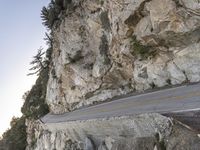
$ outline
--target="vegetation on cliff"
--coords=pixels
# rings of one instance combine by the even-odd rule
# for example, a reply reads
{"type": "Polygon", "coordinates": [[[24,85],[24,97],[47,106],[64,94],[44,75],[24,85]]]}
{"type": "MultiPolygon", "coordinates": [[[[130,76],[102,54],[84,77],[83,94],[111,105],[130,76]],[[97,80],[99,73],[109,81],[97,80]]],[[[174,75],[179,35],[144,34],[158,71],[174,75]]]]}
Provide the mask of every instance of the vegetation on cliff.
{"type": "Polygon", "coordinates": [[[23,114],[21,118],[17,118],[13,117],[13,118],[10,124],[11,124],[11,128],[6,131],[2,136],[2,139],[0,139],[0,150],[23,150],[26,148],[27,144],[26,137],[27,139],[26,128],[26,124],[25,126],[26,119],[33,119],[35,120],[43,116],[49,112],[49,108],[45,101],[47,84],[49,77],[49,66],[51,61],[52,45],[52,36],[51,31],[55,23],[55,22],[59,22],[59,15],[65,10],[70,7],[71,1],[72,0],[51,0],[51,1],[47,7],[43,7],[41,11],[41,18],[43,22],[43,25],[48,29],[46,30],[50,30],[49,34],[46,33],[46,37],[45,40],[49,48],[48,48],[44,53],[42,48],[39,48],[37,54],[33,57],[33,61],[29,63],[33,66],[30,69],[31,72],[27,75],[33,75],[37,73],[38,77],[35,83],[31,89],[31,90],[27,92],[23,95],[24,103],[21,109],[22,114],[23,114]],[[46,56],[43,55],[46,54],[46,56]]]}
{"type": "Polygon", "coordinates": [[[14,116],[10,124],[11,128],[12,129],[7,130],[3,135],[3,139],[0,142],[0,150],[24,150],[26,147],[26,132],[25,119],[27,119],[23,116],[20,118],[15,118],[14,116]]]}
{"type": "MultiPolygon", "coordinates": [[[[11,126],[12,127],[3,134],[3,138],[0,142],[0,150],[23,150],[25,149],[27,144],[26,137],[26,124],[25,126],[26,119],[37,119],[43,116],[49,112],[48,106],[45,101],[46,93],[47,82],[49,77],[49,69],[48,65],[50,61],[50,55],[45,57],[45,60],[47,64],[47,66],[40,70],[40,73],[38,74],[38,78],[30,91],[25,93],[23,97],[25,101],[21,109],[22,114],[23,114],[21,118],[13,118],[10,124],[11,126]]],[[[52,52],[50,47],[47,51],[48,54],[52,52]]]]}
{"type": "MultiPolygon", "coordinates": [[[[25,97],[25,101],[23,107],[22,105],[21,111],[26,118],[37,119],[46,114],[49,112],[48,106],[45,102],[46,94],[46,89],[49,76],[49,63],[51,58],[48,56],[47,55],[43,62],[38,62],[40,65],[41,63],[44,65],[38,66],[40,67],[35,69],[37,69],[36,74],[38,71],[40,72],[35,84],[25,97]]],[[[49,48],[48,50],[47,48],[47,53],[51,53],[52,49],[53,48],[49,48]]]]}
{"type": "Polygon", "coordinates": [[[60,22],[58,21],[59,19],[59,15],[65,10],[69,8],[73,8],[73,5],[70,3],[73,1],[69,0],[51,0],[51,1],[47,7],[43,7],[41,12],[41,16],[43,23],[43,25],[47,27],[47,29],[51,30],[53,27],[55,23],[56,22],[60,22]]]}
{"type": "Polygon", "coordinates": [[[33,57],[33,61],[30,63],[32,66],[30,69],[31,73],[27,74],[30,75],[36,74],[39,76],[38,77],[35,83],[31,89],[31,90],[27,92],[23,95],[24,103],[21,109],[22,115],[22,117],[18,118],[13,117],[13,118],[10,124],[11,128],[6,131],[2,136],[2,139],[0,139],[0,150],[25,150],[27,143],[26,123],[26,119],[35,119],[35,120],[43,116],[49,112],[49,108],[45,101],[47,84],[49,76],[49,66],[51,61],[52,45],[52,40],[50,35],[46,34],[46,38],[45,39],[49,48],[44,52],[42,52],[42,48],[38,49],[38,53],[33,57]],[[46,56],[43,55],[46,54],[46,56]]]}

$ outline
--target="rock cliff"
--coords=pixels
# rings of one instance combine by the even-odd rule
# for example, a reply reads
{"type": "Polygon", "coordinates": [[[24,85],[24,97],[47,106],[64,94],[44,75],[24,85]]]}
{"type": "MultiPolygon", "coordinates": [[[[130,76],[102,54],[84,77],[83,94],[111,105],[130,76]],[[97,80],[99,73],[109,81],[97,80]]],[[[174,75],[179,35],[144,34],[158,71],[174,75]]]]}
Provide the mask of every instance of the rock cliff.
{"type": "Polygon", "coordinates": [[[50,124],[45,125],[38,122],[39,123],[28,122],[29,126],[29,134],[34,129],[33,133],[29,135],[28,140],[29,145],[26,150],[84,150],[141,150],[199,150],[200,144],[200,139],[195,131],[187,128],[178,122],[172,119],[162,116],[158,114],[142,114],[142,115],[118,117],[114,118],[104,119],[98,119],[86,121],[76,121],[64,123],[50,124]],[[34,143],[31,139],[35,139],[34,143]]]}
{"type": "MultiPolygon", "coordinates": [[[[58,114],[70,111],[86,106],[111,99],[116,96],[125,94],[136,91],[141,91],[154,88],[191,82],[200,82],[200,4],[199,0],[91,0],[71,0],[69,6],[60,13],[52,26],[52,43],[53,49],[50,66],[50,73],[47,88],[46,100],[52,113],[58,114]]],[[[180,123],[170,118],[165,117],[158,114],[141,114],[141,115],[125,117],[63,123],[45,125],[39,122],[34,122],[27,121],[28,143],[27,150],[74,150],[81,149],[90,150],[94,149],[101,150],[130,150],[128,149],[145,150],[198,150],[200,146],[200,140],[196,132],[189,129],[180,123]]]]}
{"type": "Polygon", "coordinates": [[[84,1],[72,0],[73,9],[68,9],[59,16],[60,20],[55,23],[52,33],[53,37],[53,49],[50,79],[49,78],[47,89],[47,101],[50,106],[52,112],[57,113],[67,112],[85,105],[89,105],[100,101],[104,101],[118,95],[125,94],[137,90],[139,91],[157,87],[180,84],[186,82],[196,82],[200,81],[200,27],[200,3],[196,0],[102,0],[104,1],[96,0],[86,0],[84,1]]]}

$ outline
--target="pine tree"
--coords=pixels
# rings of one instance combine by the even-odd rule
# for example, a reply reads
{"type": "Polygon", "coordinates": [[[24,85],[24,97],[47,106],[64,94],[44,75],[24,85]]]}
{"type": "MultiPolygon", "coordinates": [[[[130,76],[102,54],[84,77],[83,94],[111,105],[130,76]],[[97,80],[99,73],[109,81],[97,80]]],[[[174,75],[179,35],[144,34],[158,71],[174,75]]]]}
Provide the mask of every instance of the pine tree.
{"type": "Polygon", "coordinates": [[[32,75],[37,74],[41,71],[46,68],[46,66],[43,60],[44,60],[44,57],[43,57],[45,53],[46,52],[42,52],[43,49],[41,48],[39,48],[37,54],[38,55],[33,56],[33,61],[30,62],[31,66],[32,65],[34,66],[28,70],[33,71],[35,72],[33,72],[28,74],[28,75],[32,75]]]}

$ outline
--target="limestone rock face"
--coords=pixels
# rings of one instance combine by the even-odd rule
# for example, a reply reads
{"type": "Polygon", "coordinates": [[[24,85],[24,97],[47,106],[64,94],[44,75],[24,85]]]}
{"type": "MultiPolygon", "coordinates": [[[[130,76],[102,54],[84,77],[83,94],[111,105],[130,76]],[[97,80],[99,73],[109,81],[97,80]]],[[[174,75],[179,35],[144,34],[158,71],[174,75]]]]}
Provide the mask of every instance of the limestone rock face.
{"type": "Polygon", "coordinates": [[[172,133],[168,138],[168,144],[167,149],[172,150],[170,149],[186,150],[184,149],[191,150],[198,150],[200,145],[200,140],[199,136],[197,139],[197,136],[191,132],[188,132],[188,130],[182,130],[184,127],[179,124],[176,123],[174,129],[173,128],[172,133]],[[194,140],[191,140],[192,139],[194,140]]]}
{"type": "MultiPolygon", "coordinates": [[[[73,9],[67,10],[59,15],[59,19],[54,23],[52,34],[53,44],[52,61],[50,64],[50,73],[47,88],[46,100],[50,107],[50,112],[58,114],[74,110],[84,106],[91,105],[103,101],[108,100],[114,97],[136,91],[142,91],[148,89],[191,82],[200,82],[200,4],[199,0],[72,0],[73,9]]],[[[44,124],[38,121],[27,121],[28,145],[26,150],[94,150],[159,150],[165,149],[168,150],[198,150],[200,146],[200,140],[197,134],[174,120],[157,114],[141,114],[141,115],[80,121],[52,124],[44,124]]]]}
{"type": "MultiPolygon", "coordinates": [[[[30,133],[28,138],[33,138],[34,136],[35,142],[30,145],[30,142],[27,150],[83,150],[138,150],[160,150],[164,149],[169,150],[186,150],[198,150],[200,146],[200,139],[195,132],[189,129],[177,122],[169,118],[162,116],[158,114],[144,114],[132,116],[120,117],[102,119],[97,119],[85,121],[74,121],[65,123],[49,124],[45,125],[41,123],[35,126],[35,132],[32,132],[32,137],[30,137],[30,133]]],[[[28,125],[33,126],[34,123],[28,125]]]]}
{"type": "Polygon", "coordinates": [[[141,91],[146,89],[165,86],[170,84],[174,85],[186,82],[196,82],[200,81],[200,11],[200,4],[198,0],[106,0],[102,1],[94,0],[79,1],[73,0],[74,9],[63,14],[59,25],[54,28],[53,33],[53,49],[50,78],[48,83],[47,92],[47,101],[53,113],[61,113],[73,110],[82,106],[109,99],[115,96],[125,94],[135,90],[141,91]],[[139,43],[135,45],[131,44],[134,36],[139,43]],[[144,58],[138,54],[138,52],[146,56],[144,58]]]}
{"type": "Polygon", "coordinates": [[[65,132],[59,131],[53,132],[47,129],[43,123],[42,125],[42,122],[30,120],[28,120],[26,121],[27,131],[27,145],[26,150],[66,150],[80,150],[80,146],[76,141],[72,141],[65,132]]]}

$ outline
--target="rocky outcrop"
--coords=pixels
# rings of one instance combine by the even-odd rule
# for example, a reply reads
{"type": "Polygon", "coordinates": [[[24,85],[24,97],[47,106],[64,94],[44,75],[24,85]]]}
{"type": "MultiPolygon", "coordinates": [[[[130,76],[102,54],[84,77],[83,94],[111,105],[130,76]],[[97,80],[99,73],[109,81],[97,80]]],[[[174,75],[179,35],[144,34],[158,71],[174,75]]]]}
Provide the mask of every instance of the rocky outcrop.
{"type": "Polygon", "coordinates": [[[35,132],[34,136],[36,140],[34,144],[27,150],[55,150],[53,149],[62,150],[76,150],[80,149],[89,150],[96,150],[94,149],[103,150],[144,150],[164,150],[162,149],[171,150],[184,150],[185,147],[188,150],[198,150],[200,143],[200,139],[195,132],[187,128],[181,124],[169,118],[162,116],[158,114],[143,114],[141,115],[131,116],[110,118],[104,119],[99,119],[84,121],[76,121],[64,123],[50,124],[45,125],[41,123],[40,126],[35,126],[35,132]]]}
{"type": "MultiPolygon", "coordinates": [[[[200,82],[200,4],[198,0],[100,0],[72,0],[70,6],[73,7],[60,14],[56,20],[52,29],[53,49],[50,66],[50,76],[48,82],[46,100],[52,113],[59,114],[65,112],[72,111],[83,106],[92,104],[110,99],[116,96],[126,94],[130,92],[139,91],[163,86],[180,84],[188,82],[200,82]]],[[[64,123],[48,124],[32,121],[27,121],[28,143],[27,150],[73,150],[81,149],[90,150],[94,149],[101,150],[133,149],[138,150],[172,150],[176,149],[183,150],[197,150],[200,146],[200,140],[196,132],[189,129],[180,123],[169,118],[156,114],[140,114],[142,115],[111,118],[107,118],[84,121],[76,121],[64,123]]]]}
{"type": "Polygon", "coordinates": [[[53,49],[50,79],[48,83],[47,100],[52,112],[57,113],[67,112],[85,105],[89,105],[99,101],[103,101],[118,95],[126,94],[132,91],[139,90],[139,91],[151,88],[179,84],[186,82],[198,82],[200,79],[200,70],[199,66],[200,60],[200,9],[200,3],[196,0],[118,0],[92,1],[90,0],[80,1],[72,0],[74,8],[67,11],[59,17],[61,18],[60,24],[53,28],[53,49]]]}
{"type": "Polygon", "coordinates": [[[26,122],[27,130],[27,144],[26,150],[66,150],[79,150],[80,148],[79,144],[75,141],[70,140],[66,132],[58,131],[52,131],[46,128],[46,127],[42,122],[38,121],[31,120],[27,120],[26,122]]]}

